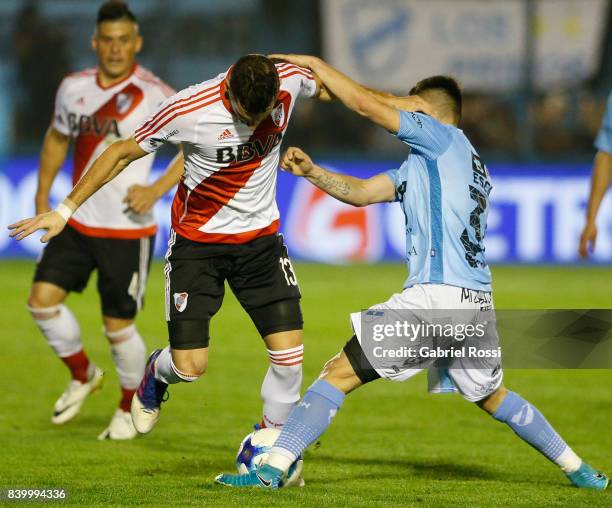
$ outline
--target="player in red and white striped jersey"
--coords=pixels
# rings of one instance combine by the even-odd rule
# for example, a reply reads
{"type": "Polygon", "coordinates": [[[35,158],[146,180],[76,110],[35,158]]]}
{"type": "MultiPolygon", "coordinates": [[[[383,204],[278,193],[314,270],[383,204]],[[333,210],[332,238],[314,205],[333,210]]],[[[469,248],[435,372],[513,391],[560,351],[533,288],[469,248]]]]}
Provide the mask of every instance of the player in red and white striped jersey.
{"type": "Polygon", "coordinates": [[[262,386],[263,425],[281,427],[299,397],[302,375],[302,318],[297,280],[281,236],[277,234],[279,214],[275,199],[276,179],[281,142],[297,99],[301,97],[316,97],[328,101],[329,95],[311,71],[283,62],[275,63],[262,55],[248,55],[241,58],[226,72],[213,79],[188,88],[165,101],[155,114],[136,129],[132,139],[114,144],[101,155],[57,211],[15,225],[13,235],[22,238],[35,229],[49,229],[42,241],[57,235],[70,215],[105,182],[118,175],[127,165],[148,155],[166,142],[180,142],[183,148],[185,171],[172,206],[172,228],[166,260],[166,316],[168,323],[170,346],[151,355],[145,374],[132,404],[132,416],[138,432],[148,433],[159,418],[160,405],[168,384],[193,381],[203,374],[207,366],[210,320],[222,304],[225,279],[257,328],[267,347],[270,365],[262,386]]]}
{"type": "MultiPolygon", "coordinates": [[[[135,315],[142,305],[156,227],[151,208],[154,202],[177,182],[182,172],[182,157],[177,157],[162,178],[148,187],[147,182],[154,154],[135,161],[131,169],[103,187],[74,214],[65,230],[47,246],[37,266],[28,306],[36,322],[54,351],[72,371],[72,381],[55,405],[52,422],[58,424],[67,422],[76,415],[88,394],[100,384],[102,371],[90,362],[82,347],[78,322],[63,302],[70,291],[83,291],[93,270],[97,270],[105,334],[110,343],[122,390],[122,398],[109,426],[100,436],[115,439],[128,439],[136,435],[129,412],[132,397],[144,372],[145,346],[133,323],[135,315]]],[[[49,210],[49,192],[54,179],[66,157],[71,139],[74,144],[73,183],[77,183],[93,162],[112,143],[128,136],[174,91],[134,61],[142,44],[135,18],[123,3],[112,2],[101,6],[92,43],[98,57],[99,67],[71,74],[63,80],[57,93],[54,116],[45,138],[41,155],[36,205],[37,214],[49,210]]]]}

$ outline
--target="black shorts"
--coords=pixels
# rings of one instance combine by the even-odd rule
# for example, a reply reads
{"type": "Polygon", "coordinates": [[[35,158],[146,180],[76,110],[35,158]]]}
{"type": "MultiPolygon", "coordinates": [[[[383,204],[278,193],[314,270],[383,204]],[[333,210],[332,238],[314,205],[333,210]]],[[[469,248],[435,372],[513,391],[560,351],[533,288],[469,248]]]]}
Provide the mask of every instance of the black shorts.
{"type": "Polygon", "coordinates": [[[209,342],[209,328],[210,320],[220,308],[224,296],[225,280],[263,337],[271,333],[302,329],[303,323],[299,302],[301,296],[296,278],[282,236],[276,234],[258,238],[246,244],[210,244],[191,241],[171,231],[165,269],[166,281],[166,318],[168,322],[170,344],[173,349],[193,349],[207,347],[209,342]]]}
{"type": "Polygon", "coordinates": [[[90,237],[80,233],[70,226],[66,226],[62,232],[51,240],[44,250],[41,258],[36,267],[34,282],[49,282],[69,292],[82,292],[86,286],[93,270],[97,268],[98,274],[97,288],[101,298],[102,312],[104,316],[131,320],[143,306],[146,284],[154,242],[154,236],[137,239],[118,239],[90,237]]]}

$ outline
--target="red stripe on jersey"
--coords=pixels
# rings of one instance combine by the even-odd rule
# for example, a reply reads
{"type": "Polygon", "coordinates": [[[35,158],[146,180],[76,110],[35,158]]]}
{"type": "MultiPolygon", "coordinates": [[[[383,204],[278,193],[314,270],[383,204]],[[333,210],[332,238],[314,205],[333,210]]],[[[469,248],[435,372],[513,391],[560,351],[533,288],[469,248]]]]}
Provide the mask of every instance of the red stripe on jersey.
{"type": "Polygon", "coordinates": [[[284,79],[297,74],[305,77],[311,80],[315,79],[310,75],[298,70],[296,70],[288,73],[279,75],[279,79],[284,79]]]}
{"type": "Polygon", "coordinates": [[[234,162],[212,174],[189,192],[185,185],[180,185],[174,200],[172,210],[172,223],[175,230],[190,239],[197,241],[203,241],[199,229],[203,226],[226,205],[247,183],[255,171],[260,167],[263,160],[271,151],[276,138],[283,131],[289,114],[291,103],[291,95],[285,91],[280,91],[275,107],[282,103],[285,111],[283,124],[279,126],[274,123],[270,115],[258,125],[248,141],[253,146],[265,147],[260,154],[253,148],[254,155],[250,160],[234,162]]]}
{"type": "MultiPolygon", "coordinates": [[[[245,232],[232,234],[226,233],[207,233],[187,227],[183,227],[179,224],[178,226],[173,228],[177,234],[190,240],[202,243],[244,244],[250,242],[258,238],[275,234],[279,228],[280,221],[277,219],[266,227],[245,232]]],[[[173,206],[173,216],[174,214],[174,204],[173,206]]]]}
{"type": "Polygon", "coordinates": [[[175,101],[156,113],[154,117],[147,121],[140,127],[136,130],[134,134],[138,135],[151,127],[163,116],[171,109],[177,109],[181,104],[188,105],[183,103],[188,103],[190,104],[198,97],[214,90],[220,86],[220,83],[212,87],[208,88],[197,93],[189,97],[175,101]]]}
{"type": "Polygon", "coordinates": [[[80,233],[87,236],[101,238],[128,239],[138,239],[156,234],[157,230],[157,226],[155,225],[139,229],[124,229],[104,228],[87,226],[77,222],[74,218],[70,218],[68,224],[80,233]]]}
{"type": "MultiPolygon", "coordinates": [[[[173,120],[178,117],[208,106],[217,102],[221,101],[221,97],[218,94],[205,97],[208,99],[212,98],[213,99],[203,104],[198,104],[194,107],[186,110],[182,110],[165,119],[163,122],[153,129],[150,129],[141,135],[135,136],[135,139],[137,143],[141,142],[146,138],[150,136],[161,129],[167,124],[173,120]]],[[[188,104],[181,107],[186,107],[192,104],[199,103],[200,99],[188,104]]]]}
{"type": "Polygon", "coordinates": [[[78,127],[79,131],[75,140],[73,175],[73,185],[77,183],[91,160],[92,155],[98,145],[106,138],[109,133],[116,130],[119,137],[123,137],[118,130],[118,123],[127,117],[141,102],[144,98],[144,91],[134,84],[130,83],[111,97],[112,98],[90,116],[80,118],[78,127]],[[126,106],[126,111],[120,111],[126,106]]]}
{"type": "Polygon", "coordinates": [[[279,73],[281,72],[285,72],[291,69],[292,70],[299,70],[309,75],[312,75],[312,71],[310,69],[292,64],[288,63],[287,63],[283,65],[282,69],[279,69],[279,73]]]}

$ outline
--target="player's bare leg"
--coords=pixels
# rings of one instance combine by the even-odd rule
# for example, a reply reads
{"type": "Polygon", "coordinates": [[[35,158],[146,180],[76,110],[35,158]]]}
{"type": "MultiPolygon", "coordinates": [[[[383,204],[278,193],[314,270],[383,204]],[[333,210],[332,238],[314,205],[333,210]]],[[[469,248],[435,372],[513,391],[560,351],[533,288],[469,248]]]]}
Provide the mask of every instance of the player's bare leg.
{"type": "Polygon", "coordinates": [[[149,433],[159,420],[161,403],[165,400],[165,395],[169,384],[175,384],[181,382],[193,382],[205,373],[208,363],[208,348],[182,349],[171,349],[168,345],[166,348],[155,350],[150,356],[146,366],[144,375],[132,400],[131,413],[134,426],[139,433],[149,433]]]}
{"type": "Polygon", "coordinates": [[[134,324],[134,320],[103,316],[103,321],[105,333],[110,345],[112,358],[119,378],[121,390],[121,399],[108,427],[99,435],[98,439],[109,439],[122,440],[134,438],[137,434],[133,424],[130,412],[132,399],[138,385],[143,376],[146,359],[146,347],[134,324]]]}
{"type": "Polygon", "coordinates": [[[302,378],[303,352],[302,329],[269,334],[264,337],[270,364],[262,383],[261,392],[263,404],[262,420],[261,427],[281,428],[285,423],[293,406],[299,401],[302,378]]]}
{"type": "Polygon", "coordinates": [[[70,370],[72,379],[60,398],[56,401],[51,419],[53,423],[60,424],[65,423],[74,417],[79,411],[86,397],[102,385],[103,372],[92,364],[85,353],[81,342],[79,325],[72,313],[64,304],[67,294],[65,290],[53,284],[46,282],[34,282],[28,301],[28,309],[32,315],[37,325],[56,354],[70,370]]]}
{"type": "Polygon", "coordinates": [[[572,484],[577,487],[604,490],[607,486],[609,481],[607,477],[581,460],[565,442],[544,417],[540,411],[519,395],[507,389],[502,385],[490,395],[475,403],[497,420],[507,424],[518,436],[533,447],[558,466],[566,475],[572,484]]]}

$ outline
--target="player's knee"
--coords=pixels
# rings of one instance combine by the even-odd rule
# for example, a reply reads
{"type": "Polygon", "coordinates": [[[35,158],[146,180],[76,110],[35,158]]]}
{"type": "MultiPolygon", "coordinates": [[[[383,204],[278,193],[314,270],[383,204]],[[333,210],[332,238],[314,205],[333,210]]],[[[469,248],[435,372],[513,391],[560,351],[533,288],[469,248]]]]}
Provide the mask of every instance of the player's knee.
{"type": "Polygon", "coordinates": [[[343,350],[326,363],[320,375],[320,378],[328,382],[345,393],[348,393],[362,384],[361,381],[355,372],[343,350]]]}
{"type": "Polygon", "coordinates": [[[120,328],[105,326],[104,333],[108,340],[112,344],[118,344],[127,341],[133,337],[136,332],[136,328],[133,323],[120,328]]]}
{"type": "Polygon", "coordinates": [[[44,299],[32,295],[28,298],[27,305],[28,310],[35,320],[47,320],[58,316],[60,312],[60,305],[56,304],[50,303],[44,299]]]}
{"type": "Polygon", "coordinates": [[[502,384],[498,389],[484,398],[475,402],[479,407],[488,413],[491,414],[495,413],[503,401],[507,394],[506,388],[502,384]]]}
{"type": "Polygon", "coordinates": [[[182,378],[198,378],[206,372],[208,361],[207,355],[196,352],[196,350],[172,350],[172,362],[177,374],[182,378]]]}
{"type": "Polygon", "coordinates": [[[31,292],[27,301],[27,307],[34,319],[41,320],[51,319],[59,314],[61,305],[65,297],[63,291],[58,288],[47,288],[38,284],[33,285],[31,292]]]}

